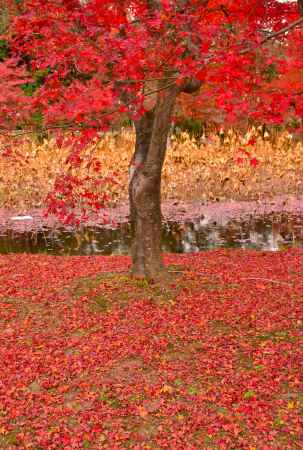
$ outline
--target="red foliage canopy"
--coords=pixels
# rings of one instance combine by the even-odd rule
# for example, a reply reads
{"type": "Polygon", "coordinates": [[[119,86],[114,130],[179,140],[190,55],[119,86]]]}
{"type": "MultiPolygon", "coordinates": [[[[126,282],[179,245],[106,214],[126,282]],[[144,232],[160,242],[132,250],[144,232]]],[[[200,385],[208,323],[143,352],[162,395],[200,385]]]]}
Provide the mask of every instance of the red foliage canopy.
{"type": "MultiPolygon", "coordinates": [[[[156,80],[165,78],[164,88],[171,83],[182,83],[184,79],[195,78],[205,82],[204,97],[215,96],[218,105],[226,110],[231,120],[235,113],[259,116],[265,112],[270,119],[277,121],[293,100],[293,85],[271,93],[270,102],[263,88],[261,96],[256,95],[265,82],[264,75],[269,64],[275,63],[277,71],[286,71],[285,58],[279,58],[279,51],[274,54],[266,44],[275,32],[275,40],[287,38],[288,44],[287,51],[293,55],[288,60],[288,66],[302,67],[303,36],[299,26],[293,28],[288,32],[278,33],[299,18],[299,9],[296,2],[281,3],[277,0],[242,0],[238,2],[227,0],[93,0],[86,1],[67,0],[24,0],[21,13],[12,20],[9,33],[11,50],[17,66],[32,74],[42,71],[45,77],[43,85],[36,91],[30,101],[29,111],[43,111],[46,126],[62,126],[98,129],[105,127],[114,117],[114,113],[128,112],[133,118],[143,112],[146,105],[143,99],[154,94],[156,80]],[[256,100],[253,106],[249,99],[252,93],[256,100]]],[[[12,123],[12,115],[7,115],[7,103],[15,110],[16,106],[7,89],[7,79],[1,77],[2,92],[7,92],[6,100],[2,95],[0,101],[6,103],[6,108],[2,110],[1,123],[4,128],[8,128],[20,122],[20,115],[15,115],[15,124],[12,123]]],[[[297,112],[302,116],[302,99],[296,98],[297,112]]],[[[8,63],[4,61],[0,64],[2,72],[8,63]]]]}

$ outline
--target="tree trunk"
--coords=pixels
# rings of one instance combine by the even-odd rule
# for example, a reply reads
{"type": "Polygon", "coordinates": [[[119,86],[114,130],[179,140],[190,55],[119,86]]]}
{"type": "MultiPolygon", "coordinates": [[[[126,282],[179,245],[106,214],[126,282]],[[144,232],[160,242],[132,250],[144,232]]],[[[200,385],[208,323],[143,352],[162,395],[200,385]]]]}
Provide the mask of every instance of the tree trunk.
{"type": "Polygon", "coordinates": [[[134,275],[151,279],[156,279],[160,277],[164,269],[161,247],[161,176],[166,150],[171,117],[177,94],[176,86],[171,86],[168,90],[159,92],[155,108],[149,111],[135,124],[136,130],[136,143],[135,152],[130,167],[129,195],[131,224],[133,236],[132,255],[132,271],[134,275]]]}

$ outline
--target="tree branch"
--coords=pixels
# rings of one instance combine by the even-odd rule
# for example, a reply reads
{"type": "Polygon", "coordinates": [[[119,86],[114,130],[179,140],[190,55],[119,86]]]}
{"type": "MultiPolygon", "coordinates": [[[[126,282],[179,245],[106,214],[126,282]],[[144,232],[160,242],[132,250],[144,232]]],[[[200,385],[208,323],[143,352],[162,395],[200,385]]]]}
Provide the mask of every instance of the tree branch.
{"type": "Polygon", "coordinates": [[[300,25],[303,24],[303,17],[302,17],[297,20],[293,22],[287,26],[283,28],[282,29],[272,33],[261,41],[260,45],[262,45],[268,41],[287,32],[300,25]]]}
{"type": "MultiPolygon", "coordinates": [[[[45,127],[39,128],[39,131],[46,131],[54,129],[71,130],[75,131],[80,130],[87,128],[100,128],[91,125],[87,125],[83,124],[82,125],[73,123],[69,123],[65,124],[55,125],[50,125],[45,127]]],[[[0,135],[12,136],[16,137],[29,134],[33,134],[38,130],[28,129],[24,129],[20,131],[10,131],[0,128],[0,135]]],[[[149,91],[143,96],[149,96],[168,89],[174,86],[176,83],[170,83],[153,90],[149,91]]],[[[98,116],[101,118],[109,115],[114,114],[120,111],[120,105],[119,107],[103,113],[98,116]]],[[[130,106],[127,103],[126,106],[130,106]]]]}
{"type": "Polygon", "coordinates": [[[190,79],[186,79],[181,85],[179,89],[179,92],[191,94],[199,90],[202,85],[202,81],[192,78],[190,79]]]}

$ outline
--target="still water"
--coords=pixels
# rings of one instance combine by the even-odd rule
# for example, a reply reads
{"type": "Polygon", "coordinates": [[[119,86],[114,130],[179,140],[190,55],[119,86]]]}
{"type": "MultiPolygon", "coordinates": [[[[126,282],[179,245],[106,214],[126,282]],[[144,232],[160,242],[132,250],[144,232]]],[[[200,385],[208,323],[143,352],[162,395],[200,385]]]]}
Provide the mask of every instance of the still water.
{"type": "MultiPolygon", "coordinates": [[[[285,213],[273,213],[265,216],[247,216],[240,219],[225,219],[217,222],[203,217],[195,219],[190,222],[181,223],[173,222],[164,222],[162,233],[162,249],[167,252],[182,253],[196,252],[223,247],[232,248],[252,248],[262,250],[276,251],[280,249],[292,247],[303,247],[303,215],[292,215],[285,213]]],[[[62,228],[56,229],[43,228],[37,232],[17,232],[10,229],[0,230],[0,253],[45,253],[59,255],[122,255],[129,254],[131,239],[130,225],[126,222],[114,229],[95,227],[88,227],[76,232],[62,228]]]]}

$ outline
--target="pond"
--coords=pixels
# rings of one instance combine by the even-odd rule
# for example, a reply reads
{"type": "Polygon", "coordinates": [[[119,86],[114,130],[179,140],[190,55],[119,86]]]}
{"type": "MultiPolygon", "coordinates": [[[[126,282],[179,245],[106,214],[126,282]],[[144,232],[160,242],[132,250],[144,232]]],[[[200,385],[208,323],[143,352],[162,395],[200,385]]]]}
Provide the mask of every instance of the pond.
{"type": "MultiPolygon", "coordinates": [[[[225,247],[230,248],[237,248],[275,251],[286,248],[303,246],[303,215],[290,214],[285,212],[257,216],[253,215],[247,215],[241,218],[230,218],[219,221],[210,220],[203,216],[184,222],[176,222],[168,221],[163,223],[162,238],[162,248],[164,252],[185,253],[190,253],[225,247]]],[[[0,253],[45,253],[57,255],[125,255],[129,254],[131,242],[131,232],[129,223],[124,223],[114,228],[87,227],[78,232],[61,228],[55,229],[44,227],[36,231],[19,232],[12,228],[0,230],[0,253]]]]}

